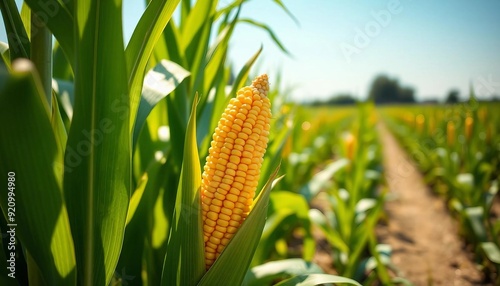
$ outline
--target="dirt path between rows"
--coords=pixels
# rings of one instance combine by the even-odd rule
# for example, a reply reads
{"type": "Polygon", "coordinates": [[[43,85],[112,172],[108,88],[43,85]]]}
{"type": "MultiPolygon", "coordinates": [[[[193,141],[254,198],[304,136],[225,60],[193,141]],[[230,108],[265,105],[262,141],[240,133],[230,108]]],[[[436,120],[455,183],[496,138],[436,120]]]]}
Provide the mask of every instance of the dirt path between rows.
{"type": "Polygon", "coordinates": [[[378,228],[379,242],[388,244],[393,248],[392,261],[400,271],[399,275],[407,279],[416,285],[481,285],[482,275],[471,260],[471,254],[463,249],[463,241],[457,235],[457,224],[447,211],[442,199],[432,194],[424,182],[422,176],[412,161],[384,125],[379,125],[378,128],[383,149],[385,174],[392,199],[385,203],[388,219],[387,225],[378,228]]]}

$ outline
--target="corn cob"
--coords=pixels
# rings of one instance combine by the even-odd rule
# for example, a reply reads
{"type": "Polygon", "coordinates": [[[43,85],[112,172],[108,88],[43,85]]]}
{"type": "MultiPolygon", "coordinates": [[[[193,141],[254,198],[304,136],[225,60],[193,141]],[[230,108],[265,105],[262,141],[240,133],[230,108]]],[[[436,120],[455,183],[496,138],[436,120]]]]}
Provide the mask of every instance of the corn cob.
{"type": "Polygon", "coordinates": [[[356,147],[356,137],[351,133],[346,133],[344,137],[344,142],[346,154],[346,158],[350,159],[348,160],[353,160],[354,158],[355,151],[356,147]]]}
{"type": "Polygon", "coordinates": [[[250,86],[244,87],[237,92],[237,96],[231,99],[220,120],[214,134],[202,177],[201,195],[206,269],[210,268],[233,236],[250,211],[260,174],[260,170],[267,145],[271,118],[270,102],[267,95],[269,89],[268,78],[266,74],[256,77],[250,86]]]}

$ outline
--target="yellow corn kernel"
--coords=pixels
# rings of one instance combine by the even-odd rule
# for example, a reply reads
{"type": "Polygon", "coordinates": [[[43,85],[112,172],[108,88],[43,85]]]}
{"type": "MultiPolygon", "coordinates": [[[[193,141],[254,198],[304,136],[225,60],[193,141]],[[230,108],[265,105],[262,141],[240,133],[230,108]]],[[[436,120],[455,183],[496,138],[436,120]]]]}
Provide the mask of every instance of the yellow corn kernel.
{"type": "Polygon", "coordinates": [[[455,139],[455,126],[453,122],[454,121],[448,121],[447,126],[447,140],[448,146],[452,147],[454,145],[455,139]]]}
{"type": "Polygon", "coordinates": [[[214,134],[202,177],[201,195],[204,237],[205,243],[205,262],[207,270],[213,264],[249,213],[258,182],[260,170],[267,145],[271,117],[270,102],[267,96],[269,89],[268,77],[264,74],[256,78],[250,86],[244,87],[237,92],[237,96],[231,99],[218,124],[214,134]]]}

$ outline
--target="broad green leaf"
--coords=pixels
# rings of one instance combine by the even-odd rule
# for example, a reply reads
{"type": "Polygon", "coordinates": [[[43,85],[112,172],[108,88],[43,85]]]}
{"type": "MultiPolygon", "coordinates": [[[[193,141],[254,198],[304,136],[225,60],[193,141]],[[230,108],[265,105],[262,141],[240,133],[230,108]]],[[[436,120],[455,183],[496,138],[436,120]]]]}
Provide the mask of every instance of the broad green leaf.
{"type": "Polygon", "coordinates": [[[259,194],[253,207],[250,213],[226,247],[199,283],[198,285],[240,285],[244,278],[250,264],[256,248],[259,242],[266,220],[270,192],[272,188],[282,177],[275,180],[279,170],[279,165],[273,174],[269,178],[263,189],[259,194]]]}
{"type": "Polygon", "coordinates": [[[281,160],[282,156],[282,152],[285,145],[292,131],[293,130],[286,125],[272,133],[270,142],[269,142],[266,154],[267,161],[263,162],[262,171],[265,178],[271,174],[272,170],[271,166],[275,165],[281,160]]]}
{"type": "Polygon", "coordinates": [[[205,85],[203,91],[208,92],[214,85],[214,81],[216,77],[220,72],[224,70],[224,64],[227,56],[227,52],[229,45],[229,41],[236,25],[236,21],[239,17],[240,9],[238,9],[234,18],[219,34],[215,42],[210,49],[207,54],[207,63],[205,69],[205,85]]]}
{"type": "Polygon", "coordinates": [[[348,252],[349,248],[340,236],[338,232],[333,229],[327,222],[326,218],[319,210],[315,209],[309,209],[309,216],[312,222],[318,226],[325,234],[328,241],[332,246],[340,250],[341,252],[346,253],[348,252]]]}
{"type": "Polygon", "coordinates": [[[491,185],[488,191],[485,195],[485,209],[489,212],[493,204],[495,196],[497,195],[499,188],[499,184],[498,180],[495,180],[491,182],[491,185]]]}
{"type": "Polygon", "coordinates": [[[141,92],[146,66],[155,45],[160,38],[164,29],[171,18],[180,0],[166,1],[168,0],[151,0],[148,5],[137,25],[129,42],[125,53],[127,64],[127,70],[128,82],[131,94],[131,100],[130,111],[131,109],[130,120],[131,128],[134,127],[136,112],[141,99],[141,92]]]}
{"type": "Polygon", "coordinates": [[[74,94],[74,87],[73,83],[68,81],[62,80],[52,80],[52,88],[58,96],[58,99],[66,115],[68,116],[69,120],[71,120],[73,116],[74,94]]]}
{"type": "MultiPolygon", "coordinates": [[[[163,59],[167,58],[172,61],[177,63],[186,68],[188,67],[184,54],[185,51],[181,49],[180,42],[182,37],[180,32],[174,21],[170,21],[167,25],[163,33],[162,39],[159,41],[155,47],[154,55],[157,62],[163,59]]],[[[183,3],[187,1],[183,1],[183,3]]]]}
{"type": "Polygon", "coordinates": [[[484,211],[483,207],[477,206],[479,207],[468,207],[464,209],[465,218],[469,224],[473,232],[474,238],[478,242],[483,242],[487,241],[487,232],[486,227],[483,221],[484,211]]]}
{"type": "Polygon", "coordinates": [[[31,10],[25,1],[24,0],[21,9],[20,15],[28,38],[31,38],[31,10]]]}
{"type": "MultiPolygon", "coordinates": [[[[308,261],[312,261],[316,247],[316,244],[311,231],[311,222],[308,215],[309,207],[308,203],[302,195],[286,191],[274,191],[270,197],[272,210],[269,211],[272,213],[278,213],[290,211],[297,216],[294,223],[286,227],[289,228],[301,227],[304,231],[303,244],[303,253],[302,257],[308,261]]],[[[284,233],[282,229],[279,234],[282,239],[284,233]]]]}
{"type": "Polygon", "coordinates": [[[137,187],[132,196],[130,200],[129,208],[127,213],[127,217],[126,224],[128,224],[133,217],[138,206],[142,199],[145,190],[149,187],[157,188],[158,186],[155,185],[155,179],[159,174],[157,173],[161,170],[161,166],[165,164],[166,159],[163,155],[161,158],[153,160],[148,167],[146,171],[140,179],[138,183],[137,182],[137,187]]]}
{"type": "Polygon", "coordinates": [[[307,200],[309,202],[323,189],[327,188],[331,183],[331,179],[336,173],[345,168],[349,164],[349,160],[345,159],[341,159],[331,163],[323,170],[314,175],[314,176],[306,185],[301,188],[300,192],[307,200]]]}
{"type": "MultiPolygon", "coordinates": [[[[277,243],[283,240],[283,229],[293,225],[297,222],[298,218],[296,214],[291,210],[287,209],[279,212],[275,212],[271,214],[267,217],[265,225],[257,248],[256,249],[252,259],[251,266],[256,266],[265,262],[272,254],[278,250],[277,243]]],[[[286,255],[287,250],[285,246],[285,253],[282,255],[286,255]]]]}
{"type": "Polygon", "coordinates": [[[363,251],[365,249],[368,242],[369,236],[374,229],[378,221],[382,210],[385,197],[381,195],[377,200],[376,204],[371,210],[369,214],[367,214],[366,219],[362,221],[362,223],[353,228],[353,234],[349,242],[350,249],[348,265],[347,271],[343,274],[351,278],[355,270],[355,266],[358,262],[363,251]]]}
{"type": "Polygon", "coordinates": [[[8,44],[3,42],[0,42],[0,55],[2,63],[6,65],[5,66],[9,69],[10,72],[11,66],[10,57],[10,53],[8,44]]]}
{"type": "MultiPolygon", "coordinates": [[[[210,123],[206,122],[202,122],[203,127],[208,126],[208,132],[212,132],[216,127],[220,118],[220,117],[215,114],[221,114],[224,109],[228,104],[231,98],[235,96],[238,89],[238,87],[242,87],[242,86],[248,78],[249,71],[262,51],[262,46],[246,63],[243,67],[238,74],[228,95],[226,95],[225,82],[223,81],[219,82],[219,86],[217,87],[217,91],[216,98],[212,99],[207,99],[209,105],[206,111],[210,113],[207,117],[211,115],[210,123]]],[[[208,152],[208,147],[210,143],[211,139],[207,135],[202,143],[203,148],[203,152],[208,152]]],[[[229,79],[230,75],[230,70],[224,71],[224,79],[229,79]]],[[[202,157],[206,157],[206,153],[202,153],[202,157]]],[[[264,162],[264,166],[268,165],[264,162]]],[[[268,171],[271,168],[267,168],[268,171]]]]}
{"type": "MultiPolygon", "coordinates": [[[[210,91],[201,109],[201,111],[197,134],[198,134],[199,146],[201,146],[200,155],[201,158],[206,158],[208,153],[209,145],[212,139],[213,138],[208,135],[214,132],[215,126],[211,126],[211,124],[218,124],[218,121],[214,120],[219,119],[228,103],[226,99],[227,97],[226,91],[227,83],[230,77],[229,70],[219,71],[218,77],[214,81],[215,86],[210,91]]],[[[203,165],[206,162],[202,161],[203,165]]]]}
{"type": "Polygon", "coordinates": [[[14,0],[4,0],[0,2],[0,7],[8,41],[10,49],[11,62],[18,58],[30,58],[30,39],[27,34],[22,21],[21,17],[14,0]]]}
{"type": "Polygon", "coordinates": [[[306,260],[295,258],[269,262],[261,265],[256,266],[249,270],[246,275],[242,285],[247,286],[251,286],[270,285],[278,279],[282,280],[297,275],[304,274],[323,273],[323,270],[319,266],[314,263],[305,261],[306,260]]]}
{"type": "Polygon", "coordinates": [[[182,31],[182,40],[180,44],[181,50],[187,50],[189,45],[195,44],[196,38],[201,30],[208,20],[211,14],[215,13],[215,8],[217,5],[218,0],[209,0],[205,1],[197,1],[192,9],[190,9],[189,13],[186,20],[181,29],[182,31]]]}
{"type": "Polygon", "coordinates": [[[492,262],[498,265],[500,265],[500,247],[492,242],[484,242],[480,244],[480,246],[487,258],[492,262]]]}
{"type": "Polygon", "coordinates": [[[168,172],[166,160],[167,158],[165,154],[163,157],[155,159],[150,163],[143,175],[139,180],[137,187],[131,198],[127,218],[127,225],[125,233],[123,246],[117,267],[118,275],[126,274],[135,278],[132,284],[139,283],[135,281],[140,279],[144,270],[147,274],[147,280],[149,285],[159,285],[161,280],[161,273],[165,251],[161,246],[164,242],[168,226],[164,224],[164,215],[162,210],[157,207],[162,205],[163,199],[163,191],[161,188],[166,180],[171,179],[164,175],[168,172]],[[155,236],[164,235],[160,239],[155,236]]]}
{"type": "Polygon", "coordinates": [[[304,275],[299,275],[280,282],[275,286],[309,286],[320,285],[330,283],[348,284],[362,286],[354,280],[344,277],[327,274],[302,274],[304,275]]]}
{"type": "MultiPolygon", "coordinates": [[[[55,102],[52,106],[51,115],[51,123],[58,146],[58,149],[61,150],[62,154],[64,154],[66,146],[67,140],[67,132],[59,110],[59,106],[57,103],[56,95],[52,93],[52,102],[55,102]]],[[[61,181],[62,183],[62,179],[63,171],[61,168],[61,181]]]]}
{"type": "Polygon", "coordinates": [[[377,244],[377,239],[373,230],[369,237],[370,251],[373,256],[367,259],[373,263],[367,263],[367,264],[362,274],[363,276],[367,272],[376,269],[377,273],[377,277],[381,280],[384,285],[389,285],[391,280],[389,273],[386,266],[391,266],[391,256],[392,250],[390,245],[382,244],[377,244]]]}
{"type": "Polygon", "coordinates": [[[55,42],[53,50],[53,78],[59,80],[63,80],[73,82],[73,71],[70,63],[64,53],[59,43],[55,42]]]}
{"type": "Polygon", "coordinates": [[[13,63],[13,72],[6,85],[2,90],[0,96],[0,122],[10,122],[0,129],[0,172],[6,176],[11,173],[12,183],[12,196],[8,195],[7,189],[0,196],[0,201],[5,217],[9,219],[10,227],[16,231],[16,236],[30,253],[41,272],[46,283],[53,285],[74,285],[76,280],[75,257],[67,213],[62,194],[62,153],[51,125],[49,109],[41,88],[33,65],[25,59],[13,63]],[[15,216],[8,215],[9,200],[15,199],[15,216]]]}
{"type": "Polygon", "coordinates": [[[135,145],[143,125],[151,111],[158,102],[173,91],[185,78],[189,76],[189,72],[185,70],[180,66],[173,62],[165,60],[163,60],[155,66],[155,68],[148,72],[145,77],[141,97],[134,128],[133,137],[133,145],[135,145]]]}
{"type": "MultiPolygon", "coordinates": [[[[64,194],[67,202],[72,234],[74,239],[78,273],[79,285],[105,285],[109,283],[114,272],[121,251],[131,186],[131,142],[129,121],[130,109],[122,31],[121,0],[113,1],[77,1],[75,9],[75,34],[76,52],[74,76],[75,96],[74,111],[65,154],[64,194]]],[[[63,42],[58,38],[60,45],[64,48],[63,42]]],[[[64,14],[62,8],[57,15],[64,14]]],[[[69,26],[68,22],[59,24],[69,26]]]]}
{"type": "Polygon", "coordinates": [[[201,182],[201,169],[198,154],[196,135],[196,118],[197,96],[195,96],[193,104],[186,134],[183,161],[173,216],[171,223],[166,255],[165,256],[161,285],[195,285],[205,272],[204,245],[202,227],[200,192],[201,182]]]}

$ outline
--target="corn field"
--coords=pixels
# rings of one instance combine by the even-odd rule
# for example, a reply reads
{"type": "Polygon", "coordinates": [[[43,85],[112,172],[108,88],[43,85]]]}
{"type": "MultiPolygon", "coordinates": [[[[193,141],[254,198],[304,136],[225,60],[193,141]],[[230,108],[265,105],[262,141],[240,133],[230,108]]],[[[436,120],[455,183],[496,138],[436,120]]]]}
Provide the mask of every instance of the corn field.
{"type": "MultiPolygon", "coordinates": [[[[0,44],[0,172],[5,183],[1,195],[0,285],[410,285],[391,260],[392,246],[379,240],[377,227],[392,220],[383,207],[389,198],[377,125],[386,124],[417,162],[426,182],[447,205],[460,226],[459,235],[472,247],[477,265],[494,283],[500,283],[500,220],[490,214],[497,196],[500,165],[500,119],[496,105],[483,105],[473,100],[455,107],[425,106],[376,108],[372,101],[345,108],[311,107],[289,101],[279,72],[258,64],[263,46],[241,66],[235,66],[228,57],[235,28],[243,22],[272,35],[275,46],[286,54],[287,50],[269,26],[239,16],[247,1],[185,1],[149,0],[128,44],[124,44],[122,1],[24,1],[19,11],[13,0],[4,0],[0,4],[9,42],[0,44]],[[329,257],[326,264],[317,262],[319,248],[329,257]]],[[[273,1],[292,17],[282,1],[273,1]]]]}

